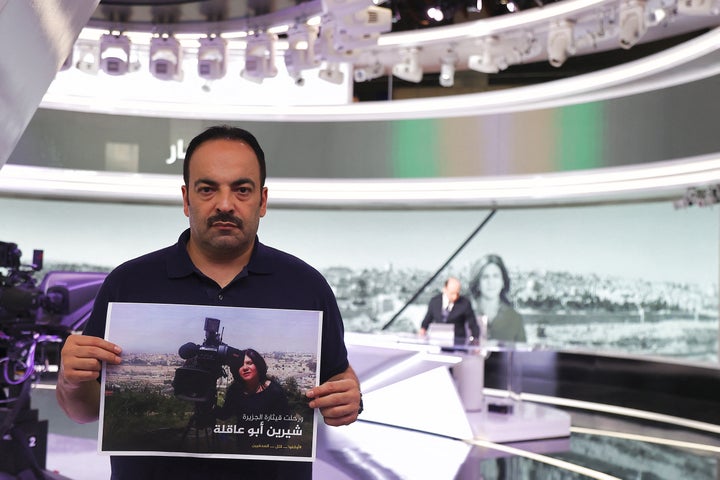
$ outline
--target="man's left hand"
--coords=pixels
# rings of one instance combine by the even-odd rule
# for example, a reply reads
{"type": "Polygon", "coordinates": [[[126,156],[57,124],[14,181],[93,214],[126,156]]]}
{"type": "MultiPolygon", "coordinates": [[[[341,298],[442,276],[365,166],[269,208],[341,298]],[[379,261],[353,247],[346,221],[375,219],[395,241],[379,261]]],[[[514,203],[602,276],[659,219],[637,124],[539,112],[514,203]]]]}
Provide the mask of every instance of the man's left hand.
{"type": "Polygon", "coordinates": [[[311,399],[308,405],[312,408],[319,408],[326,424],[332,426],[339,426],[351,424],[356,420],[360,411],[361,397],[359,382],[352,368],[348,367],[345,372],[334,376],[324,383],[307,391],[306,396],[311,399]]]}

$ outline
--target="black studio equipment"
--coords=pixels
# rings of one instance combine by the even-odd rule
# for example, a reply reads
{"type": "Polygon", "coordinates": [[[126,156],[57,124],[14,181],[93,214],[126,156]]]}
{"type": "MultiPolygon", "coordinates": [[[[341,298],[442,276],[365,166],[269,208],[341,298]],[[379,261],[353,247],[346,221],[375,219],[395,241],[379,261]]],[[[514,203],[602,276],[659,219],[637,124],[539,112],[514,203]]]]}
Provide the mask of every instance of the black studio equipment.
{"type": "Polygon", "coordinates": [[[205,318],[205,339],[201,345],[190,342],[184,344],[179,347],[178,354],[185,362],[181,367],[177,368],[172,382],[175,396],[180,399],[192,402],[194,407],[194,412],[189,421],[181,441],[181,447],[190,432],[194,430],[196,441],[200,438],[200,434],[210,435],[215,418],[213,414],[217,398],[217,379],[228,375],[223,365],[236,365],[244,360],[244,352],[224,343],[220,331],[220,320],[213,318],[205,318]]]}
{"type": "Polygon", "coordinates": [[[97,292],[106,274],[93,272],[49,271],[39,284],[34,276],[43,268],[43,250],[34,250],[31,265],[21,264],[22,252],[15,243],[0,242],[0,478],[45,479],[63,478],[45,470],[48,426],[46,420],[39,420],[38,410],[31,408],[30,395],[32,385],[43,374],[58,369],[60,347],[69,334],[81,329],[87,321],[97,292]]]}

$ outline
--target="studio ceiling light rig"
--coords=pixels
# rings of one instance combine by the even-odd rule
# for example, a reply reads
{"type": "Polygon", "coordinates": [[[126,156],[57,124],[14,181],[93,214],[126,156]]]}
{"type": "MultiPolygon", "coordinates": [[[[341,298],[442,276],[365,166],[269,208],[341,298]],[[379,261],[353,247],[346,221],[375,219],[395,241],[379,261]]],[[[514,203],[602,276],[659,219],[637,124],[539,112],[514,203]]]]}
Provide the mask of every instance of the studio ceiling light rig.
{"type": "Polygon", "coordinates": [[[506,43],[502,42],[497,36],[491,36],[478,41],[480,53],[468,56],[468,68],[479,72],[488,73],[496,73],[509,67],[506,58],[505,49],[507,49],[506,43]]]}
{"type": "Polygon", "coordinates": [[[573,26],[571,22],[567,21],[563,21],[551,26],[548,33],[547,44],[547,51],[548,61],[553,67],[561,67],[567,59],[569,55],[573,54],[575,50],[573,35],[573,26]]]}
{"type": "Polygon", "coordinates": [[[414,83],[418,83],[422,81],[423,75],[423,70],[419,62],[419,48],[413,47],[401,53],[402,60],[393,66],[392,71],[393,75],[403,80],[414,83]]]}
{"type": "MultiPolygon", "coordinates": [[[[151,26],[144,19],[108,15],[85,28],[60,70],[68,70],[71,65],[86,73],[118,76],[137,70],[141,62],[157,80],[199,81],[203,90],[223,91],[227,83],[219,81],[232,71],[253,82],[261,83],[264,79],[279,76],[287,82],[303,85],[310,69],[324,80],[333,83],[362,82],[389,75],[412,83],[421,83],[426,73],[436,74],[442,87],[455,87],[459,71],[474,70],[488,74],[496,74],[512,65],[528,64],[527,70],[534,71],[534,64],[546,60],[554,67],[563,67],[571,56],[630,48],[639,43],[658,38],[658,29],[674,30],[692,16],[692,24],[715,28],[720,11],[720,0],[571,0],[555,1],[529,0],[457,1],[452,7],[475,12],[484,8],[483,18],[445,27],[437,27],[431,22],[410,31],[396,31],[392,9],[375,0],[321,0],[296,4],[292,11],[282,10],[249,18],[226,18],[224,9],[218,6],[226,0],[217,0],[218,9],[195,26],[169,13],[154,17],[151,26]],[[514,6],[521,11],[503,16],[490,14],[495,6],[505,10],[514,6]],[[197,72],[190,61],[185,69],[183,62],[197,58],[197,72]],[[276,64],[277,55],[283,56],[285,69],[276,64]],[[446,54],[451,49],[456,57],[446,54]]],[[[431,6],[438,24],[449,18],[448,0],[423,0],[415,12],[422,17],[431,6]]],[[[469,74],[465,91],[476,87],[469,74]]],[[[697,32],[683,25],[677,33],[697,32]]],[[[482,91],[488,84],[482,79],[476,85],[482,91]]],[[[349,89],[346,95],[348,103],[353,92],[349,89]]],[[[563,72],[553,72],[552,77],[563,76],[563,72]]],[[[128,78],[127,83],[132,84],[137,78],[128,78]]],[[[498,76],[498,82],[510,77],[498,76]]]]}
{"type": "Polygon", "coordinates": [[[131,41],[126,35],[120,34],[114,34],[103,34],[100,39],[99,56],[99,65],[100,69],[109,75],[117,76],[125,74],[132,70],[130,60],[131,41]]]}
{"type": "Polygon", "coordinates": [[[320,62],[316,55],[314,46],[318,36],[318,28],[314,26],[310,26],[306,24],[299,24],[292,27],[288,32],[288,48],[285,52],[284,59],[288,73],[297,85],[304,85],[304,80],[302,76],[302,71],[320,67],[320,62]]]}
{"type": "Polygon", "coordinates": [[[199,39],[199,45],[197,57],[198,61],[197,71],[200,77],[207,80],[215,80],[223,78],[226,74],[227,70],[227,41],[223,38],[219,36],[207,36],[199,39]]]}
{"type": "Polygon", "coordinates": [[[620,6],[619,17],[619,43],[622,48],[628,49],[634,46],[647,31],[647,26],[645,8],[645,1],[631,1],[620,6]]]}
{"type": "Polygon", "coordinates": [[[95,42],[90,43],[82,43],[77,45],[77,60],[75,64],[76,67],[79,71],[90,74],[97,74],[99,70],[99,44],[95,42]]]}
{"type": "Polygon", "coordinates": [[[455,51],[450,48],[441,59],[441,64],[440,68],[439,81],[440,85],[444,87],[451,87],[454,85],[455,71],[455,67],[458,61],[458,57],[455,51]]]}
{"type": "Polygon", "coordinates": [[[171,80],[180,81],[183,77],[182,64],[182,48],[178,40],[171,36],[166,35],[151,38],[150,47],[149,68],[152,75],[161,80],[171,80]]]}
{"type": "Polygon", "coordinates": [[[276,76],[278,72],[275,62],[275,45],[277,38],[275,34],[265,33],[260,33],[248,39],[245,54],[245,64],[244,68],[241,72],[241,76],[246,79],[256,83],[261,83],[266,78],[271,78],[276,76]]]}
{"type": "Polygon", "coordinates": [[[385,69],[382,63],[376,60],[375,62],[370,65],[362,66],[355,67],[353,74],[355,82],[363,82],[372,80],[380,77],[385,74],[385,69]]]}
{"type": "Polygon", "coordinates": [[[318,73],[319,78],[330,83],[337,84],[342,84],[346,75],[342,72],[338,63],[329,61],[318,73]]]}

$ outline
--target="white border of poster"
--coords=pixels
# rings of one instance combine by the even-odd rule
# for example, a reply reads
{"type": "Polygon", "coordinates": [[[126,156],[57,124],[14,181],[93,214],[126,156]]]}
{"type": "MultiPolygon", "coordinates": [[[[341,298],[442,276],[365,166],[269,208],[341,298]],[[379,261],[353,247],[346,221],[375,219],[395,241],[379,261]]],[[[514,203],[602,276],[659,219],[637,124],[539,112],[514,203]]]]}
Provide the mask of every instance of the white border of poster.
{"type": "Polygon", "coordinates": [[[311,461],[315,460],[318,413],[308,406],[303,392],[319,384],[322,312],[318,311],[139,303],[109,303],[105,338],[121,346],[123,361],[120,365],[104,365],[97,451],[102,454],[148,456],[175,456],[296,461],[311,461]],[[272,407],[262,412],[257,409],[243,413],[234,410],[222,418],[215,417],[222,408],[234,378],[229,365],[237,365],[237,359],[245,360],[246,349],[256,350],[267,363],[267,377],[281,387],[290,408],[281,412],[272,407]]]}

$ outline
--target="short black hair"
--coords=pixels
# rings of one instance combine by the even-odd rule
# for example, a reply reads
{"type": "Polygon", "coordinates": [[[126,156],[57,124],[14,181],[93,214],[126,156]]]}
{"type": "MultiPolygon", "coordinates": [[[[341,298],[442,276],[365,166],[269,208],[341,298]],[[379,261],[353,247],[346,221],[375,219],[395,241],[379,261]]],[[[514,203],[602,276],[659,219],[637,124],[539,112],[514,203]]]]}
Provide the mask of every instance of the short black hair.
{"type": "Polygon", "coordinates": [[[211,140],[222,139],[238,141],[245,143],[252,148],[258,160],[260,171],[260,180],[261,186],[265,186],[266,174],[266,169],[265,156],[263,151],[254,135],[247,131],[238,127],[234,127],[227,125],[217,125],[208,128],[191,140],[186,150],[183,167],[183,177],[185,185],[188,186],[189,182],[189,164],[194,151],[202,144],[211,140]]]}

